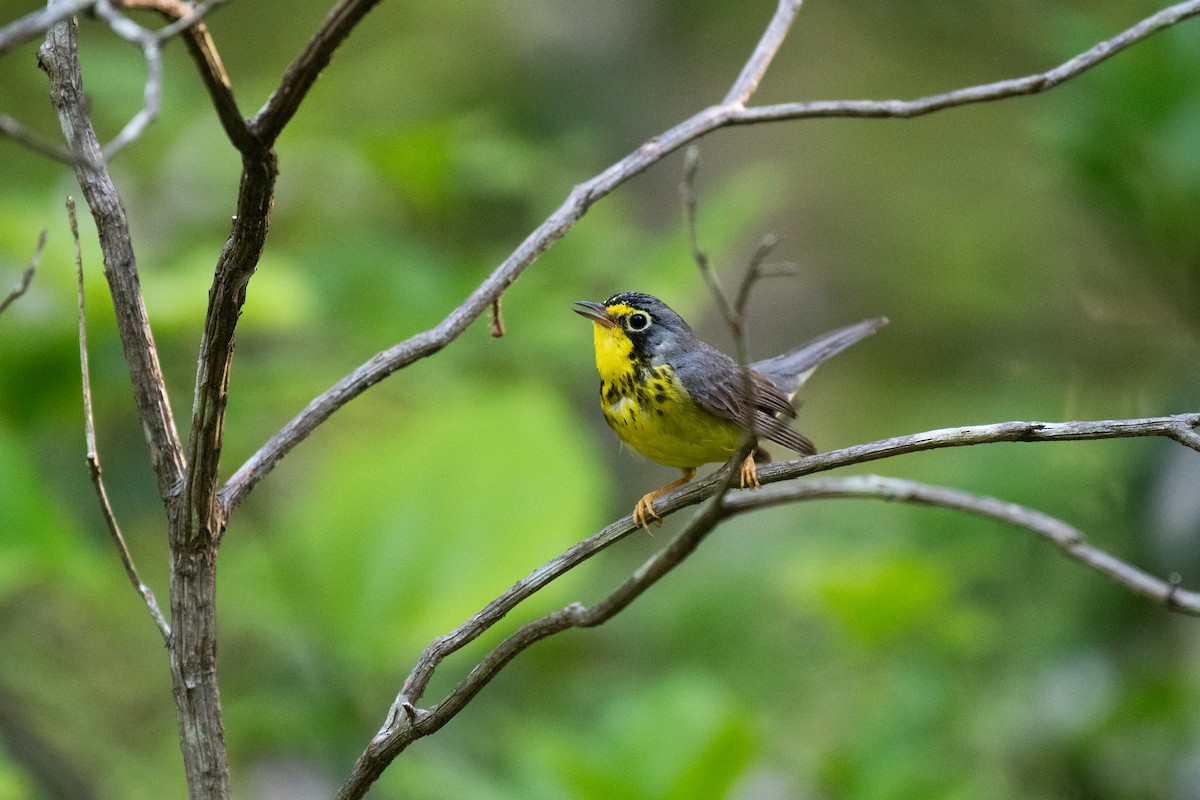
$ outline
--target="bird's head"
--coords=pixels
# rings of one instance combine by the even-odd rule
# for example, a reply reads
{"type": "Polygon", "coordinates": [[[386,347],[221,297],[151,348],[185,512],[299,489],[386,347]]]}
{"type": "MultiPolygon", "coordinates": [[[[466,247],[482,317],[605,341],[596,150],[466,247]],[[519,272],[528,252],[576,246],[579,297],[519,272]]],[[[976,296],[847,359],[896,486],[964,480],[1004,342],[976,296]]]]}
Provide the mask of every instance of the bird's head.
{"type": "Polygon", "coordinates": [[[669,352],[691,340],[694,335],[690,327],[680,316],[662,301],[651,295],[635,292],[621,292],[602,302],[577,301],[573,310],[593,322],[598,364],[605,357],[634,358],[647,361],[655,361],[666,356],[669,352]]]}

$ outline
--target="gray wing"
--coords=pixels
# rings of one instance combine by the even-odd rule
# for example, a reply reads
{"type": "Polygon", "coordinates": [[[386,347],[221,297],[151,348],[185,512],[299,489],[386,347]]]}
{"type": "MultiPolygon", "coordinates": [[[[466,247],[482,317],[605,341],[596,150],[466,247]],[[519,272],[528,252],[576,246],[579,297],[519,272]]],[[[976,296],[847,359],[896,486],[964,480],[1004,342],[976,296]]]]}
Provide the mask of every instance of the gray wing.
{"type": "Polygon", "coordinates": [[[736,362],[732,358],[701,342],[696,342],[697,346],[677,366],[677,377],[693,398],[708,410],[717,415],[753,427],[756,434],[802,454],[814,454],[816,450],[812,442],[789,427],[785,420],[794,418],[796,413],[787,396],[767,377],[752,369],[750,373],[754,397],[754,408],[747,412],[741,374],[736,362]]]}
{"type": "Polygon", "coordinates": [[[781,390],[783,395],[790,401],[819,364],[887,324],[886,316],[863,321],[828,332],[787,353],[752,364],[751,368],[764,375],[781,390]]]}

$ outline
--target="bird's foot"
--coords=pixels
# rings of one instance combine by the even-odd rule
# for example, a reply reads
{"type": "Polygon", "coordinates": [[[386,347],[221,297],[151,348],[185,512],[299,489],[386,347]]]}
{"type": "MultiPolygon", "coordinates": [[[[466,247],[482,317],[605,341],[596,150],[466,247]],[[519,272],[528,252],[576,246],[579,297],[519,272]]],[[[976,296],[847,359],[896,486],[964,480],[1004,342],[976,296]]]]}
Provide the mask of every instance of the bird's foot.
{"type": "Polygon", "coordinates": [[[682,468],[683,474],[681,478],[643,496],[634,507],[633,518],[635,524],[650,533],[649,523],[651,517],[657,525],[662,526],[662,519],[654,510],[652,505],[654,500],[688,483],[695,477],[696,468],[682,468]]]}
{"type": "Polygon", "coordinates": [[[653,508],[653,500],[657,498],[661,493],[656,491],[648,493],[641,498],[635,506],[633,513],[633,519],[636,525],[642,528],[650,534],[649,521],[651,517],[658,526],[662,526],[662,520],[653,508]]]}
{"type": "Polygon", "coordinates": [[[757,476],[756,464],[753,453],[745,458],[742,464],[740,472],[740,485],[743,489],[760,487],[760,482],[757,476]]]}

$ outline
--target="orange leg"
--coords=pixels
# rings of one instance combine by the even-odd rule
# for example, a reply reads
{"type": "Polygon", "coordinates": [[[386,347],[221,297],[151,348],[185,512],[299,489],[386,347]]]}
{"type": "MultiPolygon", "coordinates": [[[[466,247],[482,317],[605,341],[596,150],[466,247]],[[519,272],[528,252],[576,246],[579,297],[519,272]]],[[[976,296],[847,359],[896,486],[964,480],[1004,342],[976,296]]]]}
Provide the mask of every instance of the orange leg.
{"type": "Polygon", "coordinates": [[[740,476],[740,482],[741,488],[757,488],[761,485],[757,476],[756,465],[753,452],[746,457],[741,467],[740,476]]]}
{"type": "Polygon", "coordinates": [[[681,478],[643,496],[634,507],[633,515],[634,523],[643,528],[649,533],[649,518],[653,518],[661,526],[661,518],[654,512],[652,504],[654,500],[688,483],[695,477],[696,468],[683,468],[683,474],[681,478]]]}

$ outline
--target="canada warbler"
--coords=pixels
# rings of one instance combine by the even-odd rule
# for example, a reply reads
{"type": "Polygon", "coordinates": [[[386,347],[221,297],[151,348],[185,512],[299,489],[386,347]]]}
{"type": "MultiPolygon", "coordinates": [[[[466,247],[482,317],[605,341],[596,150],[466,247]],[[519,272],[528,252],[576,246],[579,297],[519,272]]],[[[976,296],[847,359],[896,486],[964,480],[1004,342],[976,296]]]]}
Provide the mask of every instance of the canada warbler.
{"type": "MultiPolygon", "coordinates": [[[[701,464],[728,460],[739,448],[749,428],[757,437],[773,441],[806,456],[817,452],[811,440],[788,427],[788,421],[797,415],[790,400],[819,364],[887,323],[884,317],[867,320],[826,333],[792,351],[751,365],[748,371],[753,404],[747,411],[745,380],[735,360],[697,338],[689,325],[656,296],[624,291],[601,303],[578,301],[574,310],[594,323],[596,361],[601,380],[601,407],[608,423],[623,441],[654,461],[683,470],[683,477],[643,496],[634,507],[634,522],[648,530],[649,518],[659,519],[653,508],[653,500],[691,481],[701,464]]],[[[745,459],[740,474],[742,488],[759,486],[755,463],[770,459],[760,448],[745,459]]]]}

